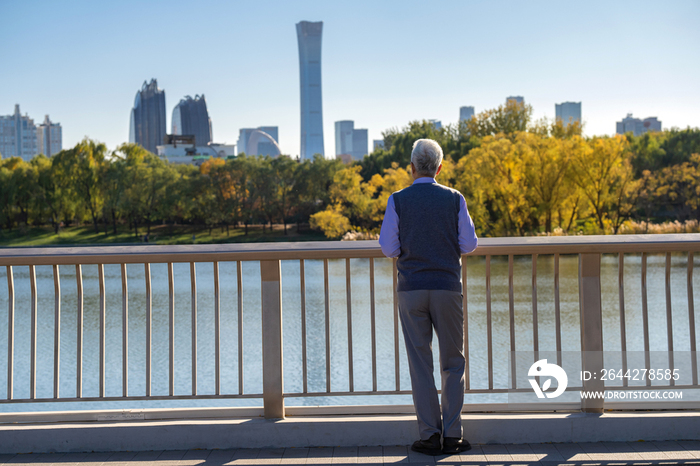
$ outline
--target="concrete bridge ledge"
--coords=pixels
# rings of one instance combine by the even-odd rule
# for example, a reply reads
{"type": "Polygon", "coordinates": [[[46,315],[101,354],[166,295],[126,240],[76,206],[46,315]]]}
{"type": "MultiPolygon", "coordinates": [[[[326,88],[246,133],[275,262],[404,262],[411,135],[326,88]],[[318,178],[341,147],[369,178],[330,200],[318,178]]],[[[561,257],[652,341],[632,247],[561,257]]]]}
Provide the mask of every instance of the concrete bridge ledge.
{"type": "MultiPolygon", "coordinates": [[[[394,445],[408,445],[418,437],[415,415],[399,414],[392,415],[295,416],[280,420],[267,420],[260,418],[204,419],[110,422],[79,422],[16,424],[0,424],[0,453],[31,453],[67,452],[255,448],[271,448],[394,445]]],[[[610,412],[602,414],[566,413],[486,413],[464,414],[463,421],[465,437],[475,444],[517,444],[526,443],[567,442],[694,440],[700,439],[700,413],[687,411],[669,411],[665,412],[610,412]]]]}

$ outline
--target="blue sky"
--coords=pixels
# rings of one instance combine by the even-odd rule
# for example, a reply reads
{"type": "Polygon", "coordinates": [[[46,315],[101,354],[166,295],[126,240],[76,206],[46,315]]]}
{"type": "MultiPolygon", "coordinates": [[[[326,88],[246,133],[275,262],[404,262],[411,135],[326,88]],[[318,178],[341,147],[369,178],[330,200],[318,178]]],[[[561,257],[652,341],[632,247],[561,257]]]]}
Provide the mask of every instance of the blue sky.
{"type": "Polygon", "coordinates": [[[280,145],[285,153],[299,154],[299,72],[295,22],[323,20],[323,96],[325,155],[334,156],[334,121],[352,119],[358,128],[368,128],[370,140],[381,138],[381,131],[419,119],[440,119],[444,124],[457,122],[460,105],[473,105],[477,112],[502,104],[508,95],[522,95],[534,108],[534,116],[554,118],[554,103],[581,100],[586,135],[614,134],[615,124],[629,112],[638,117],[657,116],[665,127],[700,127],[700,1],[442,1],[149,1],[0,1],[0,114],[11,114],[16,103],[37,122],[47,114],[63,125],[64,148],[87,136],[107,143],[110,150],[128,139],[129,114],[136,92],[144,81],[155,77],[166,92],[168,131],[173,108],[184,95],[206,94],[215,141],[236,143],[239,127],[279,126],[280,145]]]}

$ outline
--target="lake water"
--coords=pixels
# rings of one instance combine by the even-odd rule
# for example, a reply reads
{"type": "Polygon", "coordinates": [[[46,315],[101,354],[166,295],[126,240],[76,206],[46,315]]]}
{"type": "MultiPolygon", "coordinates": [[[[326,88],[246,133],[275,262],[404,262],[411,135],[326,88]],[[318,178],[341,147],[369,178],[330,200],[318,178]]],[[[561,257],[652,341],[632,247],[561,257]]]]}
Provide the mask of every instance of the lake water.
{"type": "MultiPolygon", "coordinates": [[[[258,262],[242,262],[243,339],[243,393],[262,394],[261,282],[258,262]]],[[[369,259],[351,259],[353,360],[355,391],[372,390],[370,318],[369,259]]],[[[308,391],[326,391],[326,378],[323,261],[309,260],[305,262],[308,375],[308,391]]],[[[284,384],[286,393],[302,392],[302,377],[299,261],[282,261],[284,384]]],[[[467,259],[468,275],[469,374],[472,389],[488,387],[486,340],[485,258],[471,257],[467,259]]],[[[394,361],[392,263],[388,259],[375,259],[377,369],[379,390],[395,390],[394,361]]],[[[220,262],[221,317],[221,393],[238,393],[238,309],[236,262],[220,262]]],[[[348,391],[347,312],[344,260],[329,260],[330,311],[331,386],[334,391],[348,391]]],[[[37,398],[52,397],[53,387],[54,288],[52,266],[37,266],[36,270],[38,295],[37,398]]],[[[198,390],[200,394],[214,394],[214,297],[212,263],[197,263],[198,305],[198,390]]],[[[505,389],[508,385],[508,357],[510,349],[507,257],[492,257],[491,264],[494,385],[505,389]]],[[[128,265],[129,303],[129,394],[145,395],[145,286],[143,265],[128,265]]],[[[152,264],[152,395],[168,395],[168,293],[166,264],[152,264]]],[[[175,395],[191,394],[191,304],[189,264],[174,264],[175,298],[175,395]]],[[[121,396],[122,356],[121,278],[119,265],[105,265],[106,297],[106,396],[121,396]]],[[[83,265],[84,302],[83,397],[98,396],[99,360],[99,289],[97,265],[83,265]]],[[[74,398],[76,387],[76,326],[77,290],[74,266],[61,266],[61,326],[60,395],[74,398]]],[[[27,398],[29,393],[30,325],[29,267],[14,267],[15,291],[15,331],[14,398],[27,398]]],[[[142,401],[0,404],[0,413],[13,411],[211,406],[261,406],[262,399],[228,399],[224,400],[154,400],[142,401]]],[[[560,257],[560,301],[563,351],[580,350],[580,328],[577,255],[560,257]]],[[[665,255],[649,255],[647,276],[650,350],[661,351],[668,349],[664,279],[665,255]]],[[[531,256],[521,256],[514,260],[516,350],[533,350],[532,317],[531,256]]],[[[601,267],[604,348],[607,352],[620,350],[620,336],[617,255],[603,256],[601,267]]],[[[555,351],[553,255],[537,257],[539,351],[555,351]]],[[[641,288],[641,256],[625,256],[625,296],[628,351],[643,351],[641,288]]],[[[690,351],[686,279],[687,255],[673,255],[671,268],[674,350],[690,351]]],[[[287,398],[286,405],[389,404],[411,404],[407,395],[374,396],[287,398]]],[[[7,291],[6,268],[0,268],[0,399],[7,396],[7,291]]],[[[403,340],[400,336],[400,389],[411,389],[403,340]]],[[[465,399],[474,402],[506,402],[503,394],[468,394],[465,399]]],[[[694,273],[695,307],[700,309],[700,273],[694,273]]]]}

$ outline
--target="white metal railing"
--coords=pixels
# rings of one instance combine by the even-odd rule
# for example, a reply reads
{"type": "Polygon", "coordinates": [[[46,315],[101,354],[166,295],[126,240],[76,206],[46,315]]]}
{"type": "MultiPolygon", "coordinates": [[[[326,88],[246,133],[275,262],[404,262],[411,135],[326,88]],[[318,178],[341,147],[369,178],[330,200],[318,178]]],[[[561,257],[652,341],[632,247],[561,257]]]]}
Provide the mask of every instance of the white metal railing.
{"type": "MultiPolygon", "coordinates": [[[[285,416],[284,397],[411,394],[401,386],[398,311],[396,295],[396,261],[393,267],[393,357],[395,387],[391,390],[378,390],[375,285],[375,259],[383,257],[376,241],[333,243],[326,242],[172,246],[123,246],[56,248],[0,248],[0,266],[6,266],[8,307],[7,396],[1,403],[234,398],[263,398],[265,417],[278,418],[285,416]],[[242,270],[242,261],[260,262],[262,311],[262,393],[244,393],[242,270]],[[283,382],[281,261],[299,261],[302,391],[285,393],[283,382]],[[310,260],[323,260],[325,335],[325,391],[309,390],[308,371],[305,263],[310,260]],[[356,391],[354,376],[352,288],[350,259],[368,258],[371,364],[372,390],[356,391]],[[197,383],[197,285],[195,263],[212,263],[214,282],[214,326],[215,388],[213,394],[199,394],[197,383]],[[235,262],[237,271],[238,393],[223,393],[221,387],[221,301],[219,267],[221,262],[235,262]],[[53,266],[54,297],[53,392],[51,397],[37,398],[37,289],[36,266],[53,266]],[[146,294],[145,395],[129,394],[129,306],[127,264],[143,264],[146,294]],[[105,388],[106,322],[105,264],[119,264],[121,271],[122,311],[122,396],[107,396],[105,388]],[[168,395],[152,394],[152,287],[151,264],[167,264],[169,370],[168,395]],[[344,259],[347,320],[348,388],[339,390],[331,386],[331,358],[329,260],[344,259]],[[174,263],[189,263],[191,296],[191,394],[175,395],[175,304],[174,263]],[[99,388],[97,397],[83,397],[83,337],[84,297],[82,265],[97,264],[99,288],[99,388]],[[61,371],[61,294],[59,265],[75,265],[77,283],[76,396],[65,396],[59,392],[61,371]],[[31,298],[29,397],[14,397],[15,285],[13,270],[15,266],[28,266],[31,298]]],[[[561,364],[562,342],[559,280],[561,255],[578,255],[581,328],[581,352],[603,352],[601,289],[601,254],[617,254],[619,271],[620,349],[624,357],[627,350],[627,332],[625,326],[624,259],[626,253],[641,254],[641,289],[644,351],[649,355],[650,339],[647,300],[647,254],[665,253],[665,287],[668,352],[670,367],[674,364],[673,316],[671,302],[671,253],[687,253],[688,321],[692,362],[692,383],[680,386],[670,380],[667,387],[698,388],[693,287],[693,253],[700,250],[700,234],[672,235],[649,235],[503,238],[481,239],[478,249],[470,255],[484,257],[485,269],[486,341],[488,388],[475,388],[471,385],[468,317],[464,321],[466,372],[465,393],[511,393],[531,390],[516,385],[516,364],[511,360],[511,387],[495,387],[494,380],[491,260],[494,255],[508,258],[508,333],[511,352],[516,350],[514,299],[514,256],[532,256],[532,352],[539,354],[537,279],[537,255],[554,255],[554,308],[557,362],[561,364]]],[[[584,411],[601,412],[605,400],[585,399],[579,405],[584,411]]],[[[584,358],[582,369],[595,372],[603,368],[602,357],[584,358]]],[[[602,380],[591,380],[569,390],[602,390],[605,386],[602,380]]],[[[462,271],[465,318],[469,313],[467,295],[468,266],[463,266],[462,271]]],[[[553,410],[572,406],[549,404],[553,410]]],[[[531,409],[543,409],[541,404],[531,409]]]]}

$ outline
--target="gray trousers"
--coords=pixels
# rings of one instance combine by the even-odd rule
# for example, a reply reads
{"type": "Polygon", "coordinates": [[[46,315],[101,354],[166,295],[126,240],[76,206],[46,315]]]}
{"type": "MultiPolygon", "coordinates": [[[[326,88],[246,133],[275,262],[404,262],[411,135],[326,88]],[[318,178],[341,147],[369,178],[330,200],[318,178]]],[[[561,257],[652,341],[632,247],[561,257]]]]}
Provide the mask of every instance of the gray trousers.
{"type": "Polygon", "coordinates": [[[465,362],[463,351],[463,321],[462,296],[460,292],[440,290],[416,290],[398,292],[398,306],[408,357],[414,405],[416,410],[421,440],[428,440],[434,433],[439,433],[446,437],[462,438],[461,412],[463,407],[465,380],[464,376],[465,362]],[[440,355],[440,366],[442,378],[442,399],[440,404],[433,374],[433,359],[432,346],[433,326],[437,335],[440,355]]]}

